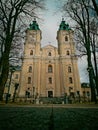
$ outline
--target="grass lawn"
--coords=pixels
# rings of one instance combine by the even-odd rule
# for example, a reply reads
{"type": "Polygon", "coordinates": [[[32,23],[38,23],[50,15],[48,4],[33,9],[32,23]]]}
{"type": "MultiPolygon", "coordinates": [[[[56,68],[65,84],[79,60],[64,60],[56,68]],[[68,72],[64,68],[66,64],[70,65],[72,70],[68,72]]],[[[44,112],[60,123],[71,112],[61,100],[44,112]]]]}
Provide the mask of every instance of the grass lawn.
{"type": "Polygon", "coordinates": [[[98,130],[98,108],[60,108],[54,107],[53,110],[53,114],[52,111],[52,107],[0,107],[0,130],[98,130]]]}

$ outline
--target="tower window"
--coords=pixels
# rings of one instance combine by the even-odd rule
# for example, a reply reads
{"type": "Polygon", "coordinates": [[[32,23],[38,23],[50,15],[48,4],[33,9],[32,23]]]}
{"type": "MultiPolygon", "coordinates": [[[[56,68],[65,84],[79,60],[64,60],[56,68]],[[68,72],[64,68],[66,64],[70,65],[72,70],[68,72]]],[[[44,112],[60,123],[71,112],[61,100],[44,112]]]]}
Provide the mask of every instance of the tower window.
{"type": "Polygon", "coordinates": [[[49,51],[48,56],[51,56],[51,52],[50,53],[49,51]]]}
{"type": "Polygon", "coordinates": [[[48,80],[51,85],[52,83],[52,78],[50,77],[49,76],[48,80]]]}
{"type": "Polygon", "coordinates": [[[30,55],[33,55],[33,50],[31,50],[30,53],[30,55]]]}
{"type": "Polygon", "coordinates": [[[33,30],[35,30],[35,26],[33,26],[33,30]]]}
{"type": "Polygon", "coordinates": [[[63,28],[65,31],[66,27],[66,26],[64,26],[63,28]]]}
{"type": "Polygon", "coordinates": [[[48,73],[52,73],[52,65],[49,65],[48,68],[48,73]]]}
{"type": "Polygon", "coordinates": [[[71,73],[72,71],[70,65],[68,68],[68,72],[71,73]]]}
{"type": "Polygon", "coordinates": [[[69,77],[69,83],[73,83],[72,78],[73,77],[69,77]]]}
{"type": "Polygon", "coordinates": [[[18,74],[16,74],[15,77],[15,79],[18,79],[18,74]]]}
{"type": "Polygon", "coordinates": [[[31,84],[31,77],[28,77],[28,84],[31,84]]]}
{"type": "Polygon", "coordinates": [[[29,66],[29,68],[28,72],[32,72],[32,66],[29,66]]]}
{"type": "Polygon", "coordinates": [[[68,56],[70,54],[68,49],[66,53],[68,56]]]}
{"type": "Polygon", "coordinates": [[[65,36],[65,41],[68,41],[68,36],[65,36]]]}

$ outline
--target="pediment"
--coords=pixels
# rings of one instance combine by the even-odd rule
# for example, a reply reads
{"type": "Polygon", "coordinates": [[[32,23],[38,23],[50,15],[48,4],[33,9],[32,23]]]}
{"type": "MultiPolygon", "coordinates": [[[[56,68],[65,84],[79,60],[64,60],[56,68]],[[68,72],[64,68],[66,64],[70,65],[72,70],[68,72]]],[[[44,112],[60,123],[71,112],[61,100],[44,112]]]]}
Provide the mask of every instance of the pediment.
{"type": "Polygon", "coordinates": [[[52,45],[47,45],[42,48],[43,49],[56,49],[56,47],[52,45]]]}

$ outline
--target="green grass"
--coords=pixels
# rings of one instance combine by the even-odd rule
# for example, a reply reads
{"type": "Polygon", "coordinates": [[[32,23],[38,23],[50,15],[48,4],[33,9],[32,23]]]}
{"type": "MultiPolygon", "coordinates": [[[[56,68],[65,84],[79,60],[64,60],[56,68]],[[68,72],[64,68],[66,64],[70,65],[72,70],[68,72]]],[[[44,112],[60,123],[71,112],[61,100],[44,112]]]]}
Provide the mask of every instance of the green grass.
{"type": "Polygon", "coordinates": [[[53,108],[53,114],[51,118],[50,115],[51,117],[52,108],[50,107],[44,108],[46,107],[0,107],[0,130],[50,130],[50,125],[54,126],[53,127],[53,129],[51,127],[51,130],[96,130],[98,129],[98,109],[96,108],[53,108]]]}

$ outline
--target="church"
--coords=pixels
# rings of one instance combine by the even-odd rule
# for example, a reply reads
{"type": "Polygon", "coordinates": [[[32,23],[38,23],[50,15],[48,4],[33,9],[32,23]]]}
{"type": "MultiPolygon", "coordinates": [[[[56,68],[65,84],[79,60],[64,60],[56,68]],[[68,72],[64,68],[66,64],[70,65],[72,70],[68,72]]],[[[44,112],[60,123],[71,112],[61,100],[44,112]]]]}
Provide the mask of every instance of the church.
{"type": "Polygon", "coordinates": [[[58,44],[58,48],[55,47],[51,45],[49,45],[42,47],[41,46],[42,33],[36,20],[35,19],[26,31],[26,39],[24,47],[24,55],[21,69],[19,82],[18,97],[22,98],[26,96],[29,98],[31,97],[46,98],[64,97],[65,95],[69,96],[69,95],[73,97],[77,95],[81,95],[81,90],[80,79],[77,62],[77,57],[75,54],[75,45],[73,37],[74,37],[74,33],[73,31],[66,22],[65,22],[63,18],[60,24],[57,33],[57,37],[56,37],[58,44]]]}
{"type": "Polygon", "coordinates": [[[10,99],[17,98],[14,100],[20,101],[20,100],[24,101],[27,100],[34,101],[37,99],[44,102],[47,100],[61,100],[65,98],[66,99],[70,98],[74,101],[79,101],[80,99],[84,101],[86,100],[89,101],[91,93],[89,85],[86,85],[84,82],[83,85],[80,83],[80,79],[78,67],[78,57],[76,56],[75,47],[74,36],[74,32],[65,21],[63,18],[58,28],[57,35],[56,39],[57,39],[58,48],[50,44],[43,47],[41,47],[42,33],[38,24],[36,20],[33,21],[29,26],[26,31],[26,37],[24,45],[24,52],[22,62],[22,66],[18,68],[13,72],[12,77],[11,81],[8,81],[8,85],[9,87],[5,87],[5,91],[4,94],[5,96],[8,92],[11,96],[10,99]],[[11,82],[10,86],[9,86],[9,82],[11,82]]]}

